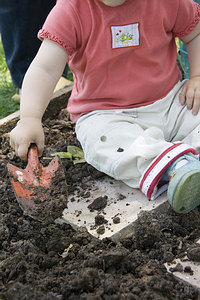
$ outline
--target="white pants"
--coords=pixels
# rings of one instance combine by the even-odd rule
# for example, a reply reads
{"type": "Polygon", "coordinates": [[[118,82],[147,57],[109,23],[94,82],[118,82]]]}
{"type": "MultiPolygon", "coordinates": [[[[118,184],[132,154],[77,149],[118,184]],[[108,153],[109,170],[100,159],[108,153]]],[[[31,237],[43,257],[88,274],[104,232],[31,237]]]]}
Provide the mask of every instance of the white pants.
{"type": "Polygon", "coordinates": [[[77,137],[81,144],[84,152],[86,161],[97,169],[105,173],[118,180],[122,181],[128,185],[135,188],[139,188],[151,199],[155,199],[165,188],[158,193],[158,183],[163,173],[173,160],[186,153],[197,156],[200,151],[200,113],[196,116],[184,106],[179,103],[179,94],[185,81],[177,83],[167,96],[150,105],[131,109],[101,110],[94,111],[79,118],[76,124],[76,131],[77,137]]]}

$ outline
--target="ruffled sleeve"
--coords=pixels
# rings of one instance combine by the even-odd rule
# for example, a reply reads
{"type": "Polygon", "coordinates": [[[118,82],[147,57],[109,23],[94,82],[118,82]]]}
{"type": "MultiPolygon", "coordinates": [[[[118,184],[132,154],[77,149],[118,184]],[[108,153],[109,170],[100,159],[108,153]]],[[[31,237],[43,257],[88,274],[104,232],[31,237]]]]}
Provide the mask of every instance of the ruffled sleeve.
{"type": "Polygon", "coordinates": [[[42,28],[38,33],[39,40],[48,39],[56,43],[62,47],[69,55],[73,55],[74,52],[78,49],[80,42],[79,42],[81,38],[80,35],[78,23],[78,18],[72,6],[70,1],[59,0],[48,16],[42,28]]]}
{"type": "Polygon", "coordinates": [[[187,35],[193,31],[193,30],[197,25],[200,21],[200,5],[196,3],[192,0],[179,0],[179,7],[175,25],[173,29],[175,36],[180,37],[180,38],[187,35]]]}

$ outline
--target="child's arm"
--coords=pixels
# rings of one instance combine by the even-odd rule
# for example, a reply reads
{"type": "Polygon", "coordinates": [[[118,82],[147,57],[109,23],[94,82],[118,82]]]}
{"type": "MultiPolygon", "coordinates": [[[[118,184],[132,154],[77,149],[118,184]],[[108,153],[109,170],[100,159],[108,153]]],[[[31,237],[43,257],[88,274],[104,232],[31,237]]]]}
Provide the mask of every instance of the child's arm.
{"type": "Polygon", "coordinates": [[[191,109],[193,114],[196,115],[198,112],[200,108],[200,23],[199,23],[192,32],[188,35],[180,39],[186,44],[187,48],[188,56],[190,67],[190,80],[186,82],[179,97],[180,102],[182,105],[186,104],[188,109],[191,109]]]}
{"type": "Polygon", "coordinates": [[[31,143],[37,144],[39,153],[41,156],[44,146],[44,135],[41,121],[45,110],[50,100],[57,82],[62,74],[67,61],[68,56],[65,50],[56,44],[48,40],[44,40],[37,54],[29,68],[26,74],[23,83],[20,104],[20,123],[10,132],[10,144],[15,149],[16,155],[23,159],[26,159],[28,150],[31,143]]]}

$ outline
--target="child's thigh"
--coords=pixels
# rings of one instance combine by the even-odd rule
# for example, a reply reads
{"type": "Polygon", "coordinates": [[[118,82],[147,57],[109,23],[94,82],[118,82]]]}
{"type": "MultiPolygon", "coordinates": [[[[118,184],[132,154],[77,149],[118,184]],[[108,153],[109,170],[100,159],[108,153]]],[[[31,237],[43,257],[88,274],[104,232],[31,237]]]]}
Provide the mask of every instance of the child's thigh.
{"type": "MultiPolygon", "coordinates": [[[[173,142],[182,141],[186,142],[185,140],[200,124],[200,112],[195,116],[193,115],[191,110],[188,110],[186,105],[182,106],[180,103],[179,99],[179,95],[181,91],[183,86],[186,81],[184,81],[179,84],[179,88],[176,92],[172,98],[172,100],[167,110],[164,111],[163,120],[164,126],[164,130],[165,140],[173,142]]],[[[195,146],[193,145],[191,144],[191,146],[195,146]]]]}
{"type": "MultiPolygon", "coordinates": [[[[108,112],[99,112],[81,117],[76,124],[76,131],[77,137],[81,144],[84,152],[86,161],[103,172],[113,177],[124,181],[133,178],[138,184],[140,177],[149,164],[159,153],[170,146],[164,140],[163,132],[159,128],[153,127],[144,129],[135,122],[134,118],[127,114],[121,113],[114,113],[106,111],[108,112]]],[[[137,186],[134,182],[131,186],[137,186]]]]}
{"type": "Polygon", "coordinates": [[[114,149],[117,151],[120,148],[126,147],[136,139],[143,131],[140,125],[135,124],[133,118],[126,114],[120,113],[116,113],[112,111],[103,111],[86,115],[79,119],[76,125],[76,131],[77,137],[81,144],[83,148],[86,155],[87,155],[87,152],[91,152],[95,148],[96,151],[101,148],[114,149]]]}
{"type": "MultiPolygon", "coordinates": [[[[186,142],[187,137],[195,133],[195,139],[197,139],[200,141],[200,111],[195,117],[192,113],[192,111],[187,109],[186,105],[183,106],[180,104],[178,99],[176,99],[172,105],[168,117],[167,122],[165,127],[167,132],[166,136],[168,136],[167,140],[174,142],[178,141],[182,141],[186,142]]],[[[191,146],[195,146],[193,145],[191,144],[191,146]]]]}

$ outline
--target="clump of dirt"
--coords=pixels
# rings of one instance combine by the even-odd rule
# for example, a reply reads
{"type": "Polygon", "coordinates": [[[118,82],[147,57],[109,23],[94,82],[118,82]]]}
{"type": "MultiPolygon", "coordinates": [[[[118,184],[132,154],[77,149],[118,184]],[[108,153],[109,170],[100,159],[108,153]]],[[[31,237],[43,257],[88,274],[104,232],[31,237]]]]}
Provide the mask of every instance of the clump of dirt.
{"type": "Polygon", "coordinates": [[[114,218],[113,216],[113,223],[116,224],[120,223],[120,217],[119,216],[115,216],[114,218]]]}
{"type": "Polygon", "coordinates": [[[198,262],[200,262],[200,244],[194,244],[188,248],[187,252],[187,256],[190,260],[198,262]]]}
{"type": "MultiPolygon", "coordinates": [[[[100,240],[90,235],[85,228],[81,226],[76,232],[69,224],[59,224],[52,222],[40,222],[24,214],[17,202],[11,186],[7,170],[7,161],[25,169],[26,164],[16,157],[10,148],[7,135],[0,137],[1,144],[0,153],[0,285],[0,298],[4,300],[23,300],[27,299],[40,300],[122,300],[148,299],[153,300],[176,299],[187,300],[200,298],[199,290],[180,281],[167,271],[164,264],[172,262],[175,257],[184,258],[187,251],[193,260],[199,260],[196,241],[200,236],[200,212],[199,208],[186,215],[178,215],[172,211],[168,203],[160,213],[143,212],[139,217],[132,236],[124,239],[119,242],[115,242],[108,238],[100,240]]],[[[66,151],[68,145],[80,146],[75,136],[74,125],[70,120],[64,109],[57,120],[46,120],[44,124],[46,137],[46,145],[44,157],[50,157],[51,152],[66,151]]],[[[104,176],[86,163],[74,165],[71,160],[61,160],[64,169],[67,183],[67,192],[71,196],[78,185],[84,190],[85,178],[88,185],[93,176],[97,178],[104,176]]],[[[97,208],[99,216],[96,221],[102,231],[105,224],[97,208]]],[[[61,201],[66,192],[61,189],[56,195],[57,199],[61,201]]],[[[189,277],[193,270],[183,270],[180,265],[178,270],[187,271],[189,277]]],[[[41,159],[42,164],[48,164],[49,160],[41,159]]],[[[114,222],[120,222],[117,215],[114,222]]],[[[106,200],[102,194],[102,199],[106,200]]],[[[47,210],[47,214],[51,212],[47,210]]]]}
{"type": "Polygon", "coordinates": [[[95,225],[98,226],[104,224],[106,224],[108,222],[103,215],[99,215],[95,216],[95,225]]]}
{"type": "Polygon", "coordinates": [[[107,206],[107,201],[108,197],[106,194],[105,196],[101,196],[95,199],[94,200],[89,206],[88,204],[88,208],[92,211],[97,210],[101,210],[107,206]]]}

